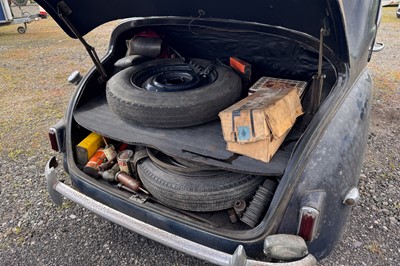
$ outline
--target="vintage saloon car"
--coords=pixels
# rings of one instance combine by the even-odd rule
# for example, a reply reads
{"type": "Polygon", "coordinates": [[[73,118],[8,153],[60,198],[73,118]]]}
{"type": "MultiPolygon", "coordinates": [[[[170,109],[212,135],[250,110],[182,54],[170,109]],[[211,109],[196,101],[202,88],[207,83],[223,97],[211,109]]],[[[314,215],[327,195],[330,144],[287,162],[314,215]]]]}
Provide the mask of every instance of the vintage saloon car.
{"type": "MultiPolygon", "coordinates": [[[[357,185],[367,139],[370,115],[372,80],[366,68],[375,42],[380,1],[322,0],[180,1],[93,0],[81,1],[37,0],[68,35],[81,41],[94,62],[94,68],[83,77],[75,72],[68,78],[76,87],[63,120],[51,127],[49,134],[53,149],[62,153],[64,170],[70,175],[73,188],[57,180],[55,157],[48,162],[45,172],[50,196],[56,204],[60,204],[63,196],[116,223],[147,237],[188,254],[221,265],[273,265],[280,262],[289,265],[312,265],[329,254],[339,241],[352,207],[359,199],[357,185]],[[301,113],[283,133],[249,143],[228,143],[255,137],[252,113],[250,127],[234,127],[242,109],[232,111],[232,135],[226,135],[218,115],[238,102],[258,100],[267,89],[253,89],[260,81],[271,80],[294,87],[301,84],[295,95],[301,104],[301,113]],[[114,19],[124,19],[111,35],[108,53],[100,60],[83,36],[96,27],[114,19]],[[261,145],[275,143],[277,151],[263,158],[257,156],[267,152],[261,145]],[[228,145],[236,145],[237,152],[228,145]]],[[[275,121],[279,128],[286,120],[282,118],[275,121]]],[[[284,115],[291,113],[289,109],[281,109],[284,115]]]]}

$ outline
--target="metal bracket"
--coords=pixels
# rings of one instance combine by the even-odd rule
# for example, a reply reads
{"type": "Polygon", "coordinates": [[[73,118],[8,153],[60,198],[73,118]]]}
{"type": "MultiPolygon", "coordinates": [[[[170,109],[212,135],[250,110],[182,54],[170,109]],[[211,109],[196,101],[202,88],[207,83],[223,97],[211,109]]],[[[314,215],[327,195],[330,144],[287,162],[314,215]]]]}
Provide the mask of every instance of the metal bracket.
{"type": "Polygon", "coordinates": [[[146,202],[147,200],[147,199],[140,196],[136,194],[133,194],[130,198],[129,196],[129,200],[142,204],[146,202]]]}
{"type": "Polygon", "coordinates": [[[129,197],[129,200],[133,201],[137,203],[141,204],[145,203],[148,199],[149,198],[148,196],[144,196],[140,195],[135,191],[127,187],[120,183],[117,186],[117,188],[122,189],[131,193],[132,193],[132,196],[129,197]]]}
{"type": "Polygon", "coordinates": [[[230,259],[230,264],[233,266],[243,266],[247,265],[247,257],[243,246],[241,245],[239,245],[232,256],[231,261],[230,259]]]}

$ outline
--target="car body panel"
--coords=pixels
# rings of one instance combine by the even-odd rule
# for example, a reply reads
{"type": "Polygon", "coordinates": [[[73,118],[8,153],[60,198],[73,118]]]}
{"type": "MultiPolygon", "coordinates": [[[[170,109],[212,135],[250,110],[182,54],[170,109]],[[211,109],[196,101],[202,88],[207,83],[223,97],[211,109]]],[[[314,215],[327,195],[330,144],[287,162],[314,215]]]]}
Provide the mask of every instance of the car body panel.
{"type": "Polygon", "coordinates": [[[322,216],[319,227],[320,235],[308,245],[310,252],[319,258],[326,256],[338,241],[344,228],[351,207],[343,203],[345,196],[353,187],[357,187],[359,174],[364,156],[364,152],[368,136],[372,89],[372,81],[368,71],[364,71],[354,84],[336,113],[319,138],[305,166],[295,191],[289,203],[278,232],[296,234],[293,222],[297,223],[299,219],[298,215],[302,197],[307,193],[315,191],[321,191],[326,193],[326,203],[320,211],[322,216]]]}
{"type": "Polygon", "coordinates": [[[400,18],[400,3],[397,8],[396,14],[397,18],[400,18]]]}
{"type": "Polygon", "coordinates": [[[58,15],[58,4],[63,1],[69,8],[71,13],[66,16],[80,35],[84,35],[98,26],[112,20],[134,17],[163,16],[171,16],[192,18],[194,22],[200,18],[244,21],[277,26],[305,33],[319,39],[320,28],[325,24],[331,28],[331,33],[326,39],[326,44],[344,60],[348,59],[345,33],[339,4],[337,0],[321,1],[317,0],[309,1],[307,5],[300,1],[295,0],[283,1],[270,0],[266,1],[260,0],[254,0],[250,2],[225,0],[216,2],[211,0],[195,1],[189,1],[175,0],[166,2],[158,0],[136,1],[121,0],[112,3],[104,0],[97,1],[47,0],[39,0],[38,2],[56,21],[70,37],[76,37],[58,15]],[[205,11],[204,15],[199,15],[199,10],[205,11]],[[332,12],[334,16],[326,15],[332,12]]]}
{"type": "Polygon", "coordinates": [[[271,0],[267,1],[257,0],[251,2],[235,1],[219,1],[217,6],[214,1],[208,0],[195,2],[174,0],[168,2],[156,0],[144,1],[119,1],[112,4],[107,0],[78,2],[70,0],[65,1],[53,0],[38,0],[37,2],[51,15],[69,36],[76,38],[67,25],[59,18],[57,4],[62,1],[70,7],[71,13],[67,17],[80,34],[84,35],[98,26],[112,20],[133,17],[156,16],[169,16],[192,17],[194,22],[201,18],[216,18],[220,19],[246,21],[277,26],[305,33],[319,39],[320,28],[325,24],[330,30],[330,34],[325,37],[325,45],[334,51],[342,61],[347,62],[351,60],[355,62],[360,58],[368,57],[365,53],[365,49],[359,47],[367,46],[371,48],[367,54],[373,51],[371,41],[365,42],[371,38],[375,39],[377,28],[377,11],[380,6],[380,2],[376,0],[369,0],[358,2],[350,0],[336,0],[320,1],[316,0],[305,5],[302,1],[277,1],[271,0]],[[199,16],[198,10],[206,11],[203,16],[199,16]]]}
{"type": "Polygon", "coordinates": [[[350,66],[355,69],[354,71],[361,73],[369,60],[370,59],[377,32],[377,27],[379,20],[378,16],[380,7],[379,1],[362,1],[358,2],[349,0],[343,0],[341,3],[345,20],[345,24],[347,36],[347,42],[349,52],[350,66]]]}

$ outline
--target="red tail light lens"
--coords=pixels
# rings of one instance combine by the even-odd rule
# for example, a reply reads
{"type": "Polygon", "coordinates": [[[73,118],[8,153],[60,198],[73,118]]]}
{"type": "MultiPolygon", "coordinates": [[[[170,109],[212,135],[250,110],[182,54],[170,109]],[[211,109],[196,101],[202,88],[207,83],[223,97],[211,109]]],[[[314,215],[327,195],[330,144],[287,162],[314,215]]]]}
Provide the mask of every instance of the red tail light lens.
{"type": "Polygon", "coordinates": [[[305,241],[311,241],[316,237],[318,222],[319,217],[319,213],[316,209],[309,207],[302,207],[300,213],[300,218],[298,230],[298,235],[302,237],[305,241]]]}
{"type": "Polygon", "coordinates": [[[49,131],[49,136],[51,147],[54,151],[58,152],[60,151],[57,140],[57,133],[55,129],[51,128],[49,131]]]}

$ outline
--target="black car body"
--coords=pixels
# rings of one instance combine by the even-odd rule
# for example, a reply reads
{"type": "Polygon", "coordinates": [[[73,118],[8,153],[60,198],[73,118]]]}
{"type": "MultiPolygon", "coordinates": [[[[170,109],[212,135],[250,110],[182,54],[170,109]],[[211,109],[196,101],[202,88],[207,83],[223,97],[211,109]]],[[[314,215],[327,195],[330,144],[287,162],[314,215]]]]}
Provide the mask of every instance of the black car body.
{"type": "Polygon", "coordinates": [[[397,8],[396,14],[397,18],[400,18],[400,3],[397,8]]]}
{"type": "MultiPolygon", "coordinates": [[[[72,97],[63,120],[51,129],[56,145],[63,155],[65,171],[69,174],[76,191],[55,180],[55,159],[50,160],[46,168],[49,191],[53,199],[59,203],[59,193],[103,216],[143,235],[197,257],[222,265],[246,263],[250,266],[257,261],[246,259],[246,254],[250,257],[284,260],[299,260],[292,265],[310,265],[327,256],[338,242],[351,209],[358,199],[357,185],[368,134],[371,100],[372,80],[366,68],[375,40],[380,1],[369,0],[361,1],[342,0],[310,1],[208,1],[115,1],[77,1],[37,0],[71,37],[80,38],[94,28],[110,20],[132,17],[140,17],[123,21],[112,33],[108,54],[82,80],[78,79],[76,91],[72,97]],[[138,126],[120,119],[108,109],[105,95],[107,80],[118,72],[114,64],[127,54],[126,41],[145,29],[159,33],[183,57],[214,59],[226,64],[231,56],[238,56],[253,65],[254,77],[266,76],[309,82],[302,104],[307,114],[299,118],[287,138],[291,140],[282,146],[268,164],[243,156],[237,156],[225,150],[222,135],[206,127],[218,122],[175,130],[138,126]],[[96,132],[109,139],[131,145],[141,145],[157,149],[171,156],[236,172],[244,172],[272,178],[279,183],[266,213],[255,227],[233,226],[219,219],[207,220],[209,216],[195,212],[184,213],[156,202],[139,203],[131,198],[131,194],[84,173],[77,163],[75,148],[89,132],[96,132]],[[310,111],[313,78],[318,73],[324,75],[321,102],[316,111],[310,111]],[[298,241],[298,234],[306,239],[308,253],[298,241]]],[[[92,58],[96,59],[92,49],[86,44],[92,58]]]]}

